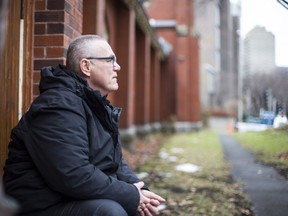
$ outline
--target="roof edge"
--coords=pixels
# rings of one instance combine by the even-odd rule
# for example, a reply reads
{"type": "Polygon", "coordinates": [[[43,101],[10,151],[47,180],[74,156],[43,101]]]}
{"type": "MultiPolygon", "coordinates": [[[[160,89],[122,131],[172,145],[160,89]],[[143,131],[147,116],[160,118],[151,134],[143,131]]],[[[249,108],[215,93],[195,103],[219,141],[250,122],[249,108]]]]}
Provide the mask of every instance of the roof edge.
{"type": "Polygon", "coordinates": [[[151,41],[152,45],[155,49],[160,51],[160,55],[161,59],[165,59],[165,55],[164,51],[154,30],[151,26],[147,15],[142,6],[138,1],[139,0],[123,0],[123,1],[130,9],[135,11],[136,17],[136,21],[143,32],[150,35],[151,37],[151,41]]]}

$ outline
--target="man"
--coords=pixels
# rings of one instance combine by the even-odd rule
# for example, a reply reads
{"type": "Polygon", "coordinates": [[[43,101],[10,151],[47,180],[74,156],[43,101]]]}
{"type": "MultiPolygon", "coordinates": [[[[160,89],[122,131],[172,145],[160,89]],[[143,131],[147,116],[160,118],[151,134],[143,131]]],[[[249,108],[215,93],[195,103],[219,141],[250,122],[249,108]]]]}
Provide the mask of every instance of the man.
{"type": "Polygon", "coordinates": [[[164,199],[148,190],[132,171],[122,158],[121,148],[118,127],[118,120],[122,109],[112,106],[106,98],[109,93],[118,90],[117,77],[120,67],[116,60],[116,56],[108,43],[103,39],[94,35],[87,35],[76,38],[70,45],[67,52],[67,66],[60,65],[56,68],[46,67],[41,70],[40,95],[32,104],[29,110],[22,118],[18,124],[12,131],[11,136],[12,140],[9,145],[9,153],[4,170],[4,184],[7,193],[15,198],[21,205],[21,214],[32,216],[73,215],[77,216],[104,215],[114,216],[135,215],[147,216],[158,214],[157,207],[164,199]]]}

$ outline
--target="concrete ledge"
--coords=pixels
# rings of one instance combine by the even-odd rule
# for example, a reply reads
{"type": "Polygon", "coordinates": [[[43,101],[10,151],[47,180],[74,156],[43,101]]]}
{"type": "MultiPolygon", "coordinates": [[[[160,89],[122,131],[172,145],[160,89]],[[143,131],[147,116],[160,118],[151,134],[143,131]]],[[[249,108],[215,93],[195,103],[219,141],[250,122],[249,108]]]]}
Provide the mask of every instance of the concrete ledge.
{"type": "Polygon", "coordinates": [[[175,122],[174,124],[175,132],[187,132],[195,130],[199,130],[203,126],[201,121],[197,121],[199,122],[175,122]]]}

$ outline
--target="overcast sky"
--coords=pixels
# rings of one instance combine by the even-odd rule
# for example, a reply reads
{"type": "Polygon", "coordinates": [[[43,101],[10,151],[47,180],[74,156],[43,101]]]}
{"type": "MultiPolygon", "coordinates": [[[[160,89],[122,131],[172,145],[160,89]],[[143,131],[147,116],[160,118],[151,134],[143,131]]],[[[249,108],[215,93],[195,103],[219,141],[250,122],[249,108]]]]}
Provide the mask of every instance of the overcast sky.
{"type": "MultiPolygon", "coordinates": [[[[242,38],[252,29],[257,25],[266,27],[267,31],[272,32],[275,36],[276,61],[277,66],[288,66],[288,10],[275,0],[238,0],[241,5],[241,32],[242,38]]],[[[237,2],[237,0],[230,0],[233,2],[237,2]]]]}

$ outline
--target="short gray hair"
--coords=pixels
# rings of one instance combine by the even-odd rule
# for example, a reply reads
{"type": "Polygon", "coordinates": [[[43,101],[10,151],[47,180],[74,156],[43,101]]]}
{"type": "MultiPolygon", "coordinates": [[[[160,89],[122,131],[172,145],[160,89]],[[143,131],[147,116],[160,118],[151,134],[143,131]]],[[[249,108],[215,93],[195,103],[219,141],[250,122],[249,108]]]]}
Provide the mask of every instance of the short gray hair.
{"type": "Polygon", "coordinates": [[[80,60],[83,58],[87,57],[87,55],[90,55],[90,51],[89,50],[91,43],[92,42],[96,40],[104,40],[104,39],[97,35],[83,35],[74,39],[70,44],[67,51],[67,67],[69,67],[72,71],[79,72],[80,69],[79,64],[80,60]]]}

